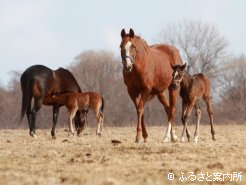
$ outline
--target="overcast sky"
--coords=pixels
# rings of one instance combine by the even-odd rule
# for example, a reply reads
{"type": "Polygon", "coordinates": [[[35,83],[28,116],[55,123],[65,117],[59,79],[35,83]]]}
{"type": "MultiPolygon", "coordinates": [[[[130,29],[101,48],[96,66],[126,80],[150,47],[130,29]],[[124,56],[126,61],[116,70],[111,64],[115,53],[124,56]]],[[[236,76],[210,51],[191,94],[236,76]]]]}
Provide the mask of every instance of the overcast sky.
{"type": "Polygon", "coordinates": [[[43,64],[53,69],[69,66],[76,56],[82,52],[91,49],[96,50],[105,49],[111,51],[117,55],[119,54],[120,32],[122,28],[133,28],[135,33],[139,34],[151,45],[159,33],[169,23],[187,20],[197,20],[209,23],[214,24],[229,42],[232,52],[237,55],[246,54],[246,0],[148,0],[69,0],[42,0],[38,1],[30,0],[0,0],[0,84],[7,86],[10,76],[10,71],[23,71],[28,67],[35,64],[43,64]]]}

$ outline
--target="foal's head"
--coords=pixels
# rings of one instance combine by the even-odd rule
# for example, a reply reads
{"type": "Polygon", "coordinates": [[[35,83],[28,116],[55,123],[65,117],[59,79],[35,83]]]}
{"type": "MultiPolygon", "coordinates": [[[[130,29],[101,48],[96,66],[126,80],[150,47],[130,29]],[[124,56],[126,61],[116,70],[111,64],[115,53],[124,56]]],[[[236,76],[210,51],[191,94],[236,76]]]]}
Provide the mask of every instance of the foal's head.
{"type": "Polygon", "coordinates": [[[177,89],[180,85],[181,81],[182,82],[185,72],[185,70],[186,64],[182,65],[178,65],[172,66],[173,70],[173,76],[172,80],[171,85],[173,89],[177,89]]]}
{"type": "Polygon", "coordinates": [[[122,62],[125,70],[129,72],[132,70],[133,65],[135,62],[136,57],[137,53],[136,44],[134,38],[135,35],[133,30],[131,28],[128,35],[127,33],[126,35],[125,29],[122,29],[121,34],[122,40],[120,45],[121,51],[122,62]]]}

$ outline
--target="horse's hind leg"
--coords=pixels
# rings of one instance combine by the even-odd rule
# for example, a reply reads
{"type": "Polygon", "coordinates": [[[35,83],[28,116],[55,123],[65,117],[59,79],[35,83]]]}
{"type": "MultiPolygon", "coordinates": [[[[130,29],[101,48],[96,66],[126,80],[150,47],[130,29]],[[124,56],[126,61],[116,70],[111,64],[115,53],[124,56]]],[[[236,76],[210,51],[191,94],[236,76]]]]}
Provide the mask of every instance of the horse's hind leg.
{"type": "Polygon", "coordinates": [[[213,114],[211,103],[211,100],[210,95],[209,97],[205,97],[204,100],[206,102],[208,115],[209,115],[211,127],[211,131],[212,139],[215,140],[216,140],[215,135],[214,127],[213,114]]]}
{"type": "Polygon", "coordinates": [[[30,135],[33,137],[37,137],[36,134],[36,128],[35,124],[37,112],[40,110],[42,103],[42,98],[40,97],[36,98],[34,100],[34,105],[32,110],[30,114],[29,115],[29,119],[30,131],[30,135]]]}
{"type": "Polygon", "coordinates": [[[102,128],[103,124],[103,120],[104,118],[102,113],[100,111],[97,115],[97,128],[96,135],[97,137],[101,137],[102,128]]]}
{"type": "Polygon", "coordinates": [[[55,130],[58,117],[60,107],[58,104],[57,106],[53,106],[53,123],[51,133],[52,138],[55,139],[56,138],[55,134],[55,130]]]}
{"type": "Polygon", "coordinates": [[[196,117],[196,128],[194,136],[194,142],[198,142],[199,140],[199,128],[201,116],[201,111],[198,103],[197,101],[195,105],[196,117]]]}
{"type": "MultiPolygon", "coordinates": [[[[160,101],[164,108],[167,115],[168,118],[169,116],[169,112],[170,110],[169,103],[166,97],[165,92],[162,93],[157,95],[159,101],[160,101]]],[[[171,138],[171,133],[170,135],[171,130],[170,123],[168,123],[168,128],[166,133],[166,137],[165,135],[163,142],[169,142],[171,138]]]]}

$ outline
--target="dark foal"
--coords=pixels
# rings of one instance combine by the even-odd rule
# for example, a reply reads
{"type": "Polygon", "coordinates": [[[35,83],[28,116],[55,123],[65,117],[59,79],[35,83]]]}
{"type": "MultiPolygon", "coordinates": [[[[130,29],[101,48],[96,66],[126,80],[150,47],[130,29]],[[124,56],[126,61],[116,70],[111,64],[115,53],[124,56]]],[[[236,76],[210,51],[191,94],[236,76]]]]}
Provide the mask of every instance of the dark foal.
{"type": "Polygon", "coordinates": [[[194,141],[198,143],[199,137],[199,127],[201,116],[201,112],[200,108],[198,104],[198,100],[202,98],[206,104],[207,108],[207,111],[210,119],[211,129],[212,139],[215,140],[215,135],[213,117],[213,113],[211,104],[210,87],[210,82],[208,78],[203,74],[199,73],[192,76],[189,76],[185,71],[186,64],[182,65],[179,65],[173,66],[173,70],[174,70],[173,74],[172,87],[174,89],[178,88],[180,85],[180,95],[182,99],[182,121],[184,126],[181,139],[184,143],[185,137],[185,131],[189,142],[190,140],[190,135],[187,126],[189,117],[193,108],[194,107],[195,107],[196,113],[196,130],[194,136],[194,141]]]}

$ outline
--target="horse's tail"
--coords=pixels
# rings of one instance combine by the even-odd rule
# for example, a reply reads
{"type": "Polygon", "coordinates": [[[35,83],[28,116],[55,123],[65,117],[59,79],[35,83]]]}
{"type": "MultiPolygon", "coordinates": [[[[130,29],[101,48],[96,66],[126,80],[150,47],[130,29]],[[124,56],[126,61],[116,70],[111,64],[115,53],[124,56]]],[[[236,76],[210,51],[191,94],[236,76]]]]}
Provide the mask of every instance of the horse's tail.
{"type": "Polygon", "coordinates": [[[23,79],[23,77],[21,77],[21,81],[22,95],[22,101],[21,112],[21,116],[19,121],[19,125],[20,124],[24,116],[27,111],[30,101],[31,101],[30,84],[31,83],[30,79],[23,79]]]}
{"type": "Polygon", "coordinates": [[[105,98],[101,97],[102,101],[101,110],[101,112],[103,112],[105,104],[104,99],[105,98]]]}

